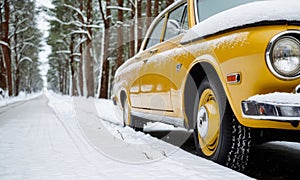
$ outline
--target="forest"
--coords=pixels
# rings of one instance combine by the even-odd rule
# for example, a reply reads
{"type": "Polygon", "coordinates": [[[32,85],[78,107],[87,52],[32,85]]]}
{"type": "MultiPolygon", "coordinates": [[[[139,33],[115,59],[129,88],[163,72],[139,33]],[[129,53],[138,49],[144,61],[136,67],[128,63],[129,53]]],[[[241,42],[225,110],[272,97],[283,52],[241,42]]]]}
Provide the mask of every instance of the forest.
{"type": "Polygon", "coordinates": [[[17,96],[22,91],[31,93],[32,92],[40,91],[43,87],[43,82],[39,72],[39,67],[38,54],[40,50],[40,43],[42,39],[42,34],[37,27],[37,17],[38,11],[35,7],[35,2],[27,0],[22,1],[14,0],[1,0],[0,3],[0,90],[6,90],[9,96],[17,96]]]}
{"type": "Polygon", "coordinates": [[[52,0],[53,8],[36,8],[35,0],[1,0],[0,5],[0,45],[1,49],[0,54],[0,88],[7,91],[9,96],[16,96],[22,91],[29,93],[39,91],[43,89],[43,82],[39,67],[41,63],[38,55],[42,48],[43,34],[38,28],[37,20],[41,11],[45,12],[50,17],[46,20],[50,23],[49,31],[49,35],[46,39],[47,44],[51,47],[51,52],[48,57],[49,69],[47,75],[47,88],[55,92],[73,96],[80,96],[102,98],[110,98],[110,93],[114,74],[117,68],[125,61],[135,55],[138,51],[144,36],[152,20],[163,10],[175,0],[57,0],[52,0]]]}

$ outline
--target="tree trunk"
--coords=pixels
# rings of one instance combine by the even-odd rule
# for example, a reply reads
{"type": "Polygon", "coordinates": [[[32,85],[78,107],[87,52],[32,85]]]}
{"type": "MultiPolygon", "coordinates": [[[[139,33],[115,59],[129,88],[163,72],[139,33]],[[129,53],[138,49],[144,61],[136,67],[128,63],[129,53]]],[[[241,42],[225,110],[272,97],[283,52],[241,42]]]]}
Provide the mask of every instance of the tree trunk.
{"type": "MultiPolygon", "coordinates": [[[[13,94],[12,80],[11,63],[11,52],[10,48],[2,44],[3,56],[5,64],[6,84],[8,91],[9,96],[12,96],[13,94]]],[[[4,0],[4,14],[3,31],[2,41],[6,42],[9,46],[9,37],[8,39],[9,33],[9,27],[10,11],[9,2],[8,0],[4,0]]]]}
{"type": "Polygon", "coordinates": [[[159,13],[159,0],[155,0],[154,3],[154,16],[157,17],[159,13]]]}
{"type": "Polygon", "coordinates": [[[147,17],[147,29],[148,29],[151,23],[152,11],[151,13],[152,7],[152,0],[147,0],[147,5],[146,9],[147,13],[146,11],[147,15],[146,13],[147,17]]]}
{"type": "Polygon", "coordinates": [[[14,87],[14,93],[12,93],[16,96],[18,96],[20,90],[19,86],[20,88],[20,80],[21,76],[20,71],[20,66],[19,62],[18,55],[19,54],[17,45],[19,40],[18,41],[18,36],[17,32],[18,28],[17,25],[19,21],[19,18],[16,14],[15,16],[14,33],[14,40],[15,46],[13,50],[14,51],[13,55],[14,53],[15,70],[14,87]]]}
{"type": "MultiPolygon", "coordinates": [[[[5,89],[6,89],[6,85],[5,70],[4,63],[3,54],[2,47],[1,45],[0,52],[0,88],[5,89]]],[[[3,40],[3,27],[2,29],[3,24],[2,9],[3,11],[2,6],[2,5],[1,3],[0,10],[0,40],[3,40]]]]}
{"type": "Polygon", "coordinates": [[[70,52],[70,60],[71,72],[72,88],[71,86],[72,90],[72,94],[70,95],[75,96],[79,95],[78,94],[77,92],[76,79],[75,74],[76,64],[74,60],[74,39],[75,39],[74,35],[71,35],[70,50],[71,54],[70,52]]]}
{"type": "MultiPolygon", "coordinates": [[[[87,97],[94,97],[94,62],[93,57],[91,53],[91,49],[92,47],[91,43],[91,39],[88,38],[86,42],[86,73],[87,91],[87,97]]],[[[92,0],[87,0],[87,20],[88,24],[92,24],[92,0]]],[[[87,27],[87,31],[89,32],[90,36],[91,38],[92,36],[92,29],[91,27],[87,27]]]]}
{"type": "MultiPolygon", "coordinates": [[[[80,60],[78,69],[79,69],[78,77],[79,83],[79,88],[81,89],[79,89],[81,97],[83,94],[83,90],[84,92],[83,88],[84,84],[83,83],[83,47],[82,43],[80,43],[79,50],[81,55],[80,56],[80,60]]],[[[83,12],[83,2],[81,0],[79,1],[80,3],[80,11],[83,12]]],[[[84,20],[83,19],[81,15],[79,13],[78,15],[79,19],[82,24],[84,20]]],[[[82,39],[82,34],[80,34],[80,42],[82,39]]]]}
{"type": "Polygon", "coordinates": [[[167,0],[166,3],[166,7],[167,7],[173,3],[174,3],[174,0],[167,0]]]}
{"type": "Polygon", "coordinates": [[[61,66],[59,74],[59,83],[60,87],[59,85],[60,91],[58,91],[63,93],[64,89],[64,74],[65,76],[64,71],[64,64],[61,64],[61,66]]]}
{"type": "MultiPolygon", "coordinates": [[[[109,65],[108,56],[107,58],[107,56],[108,52],[103,54],[106,54],[105,58],[103,60],[102,68],[101,85],[99,98],[102,98],[107,99],[108,97],[108,90],[109,74],[109,65]]],[[[107,30],[105,34],[105,45],[104,47],[105,51],[108,51],[109,46],[108,42],[110,41],[109,34],[110,34],[108,30],[107,30]]]]}
{"type": "Polygon", "coordinates": [[[134,56],[136,52],[135,51],[135,31],[134,33],[135,25],[134,21],[135,15],[135,9],[134,4],[131,4],[132,9],[131,13],[132,25],[130,27],[130,46],[129,44],[130,48],[130,57],[133,57],[134,56]]]}
{"type": "MultiPolygon", "coordinates": [[[[123,35],[124,37],[123,30],[123,25],[120,23],[118,27],[118,43],[117,56],[117,60],[116,65],[114,71],[119,67],[120,67],[123,62],[123,35]]],[[[119,22],[123,22],[123,10],[119,9],[118,12],[118,20],[119,22]]],[[[118,5],[119,7],[123,7],[123,0],[118,0],[118,5]]]]}
{"type": "Polygon", "coordinates": [[[65,94],[65,95],[69,93],[67,93],[68,91],[67,92],[68,78],[68,70],[69,62],[67,58],[66,61],[64,70],[63,74],[64,72],[63,81],[63,94],[65,94]]]}
{"type": "MultiPolygon", "coordinates": [[[[108,56],[109,52],[110,34],[110,29],[109,31],[110,25],[110,20],[109,18],[107,19],[111,14],[110,8],[106,10],[106,15],[104,15],[104,12],[102,6],[101,0],[98,0],[99,4],[100,11],[104,22],[105,33],[105,37],[104,42],[105,40],[104,49],[102,70],[101,79],[101,84],[99,98],[103,98],[107,99],[108,97],[108,91],[109,73],[109,65],[108,56]]],[[[110,0],[106,0],[106,5],[109,6],[110,6],[111,2],[110,0]]]]}
{"type": "Polygon", "coordinates": [[[138,41],[137,52],[139,51],[142,41],[142,19],[141,21],[142,13],[142,0],[137,0],[137,17],[138,23],[137,23],[138,25],[137,30],[138,34],[137,35],[138,41]]]}

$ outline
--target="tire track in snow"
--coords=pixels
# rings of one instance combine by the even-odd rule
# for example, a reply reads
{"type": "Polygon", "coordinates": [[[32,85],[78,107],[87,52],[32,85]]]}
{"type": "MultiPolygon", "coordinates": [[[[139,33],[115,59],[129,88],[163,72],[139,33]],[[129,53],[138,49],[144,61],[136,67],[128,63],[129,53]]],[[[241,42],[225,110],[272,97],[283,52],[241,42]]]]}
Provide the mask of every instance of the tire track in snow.
{"type": "MultiPolygon", "coordinates": [[[[51,104],[48,97],[47,96],[48,102],[49,103],[47,103],[50,109],[53,113],[55,116],[57,120],[62,126],[65,130],[65,131],[68,135],[68,136],[72,141],[77,150],[80,154],[85,160],[87,162],[92,163],[86,158],[85,154],[81,148],[86,146],[80,146],[78,141],[80,141],[80,143],[87,145],[91,145],[84,140],[84,139],[76,130],[69,127],[72,124],[68,124],[68,127],[65,123],[66,119],[73,119],[70,121],[71,120],[67,120],[74,124],[75,124],[75,128],[77,124],[77,121],[75,121],[74,117],[62,117],[62,113],[58,111],[54,104],[51,104]]],[[[72,104],[69,108],[73,108],[72,104]]],[[[73,111],[75,115],[74,108],[73,110],[73,111]]],[[[88,149],[87,147],[86,149],[88,149]]]]}

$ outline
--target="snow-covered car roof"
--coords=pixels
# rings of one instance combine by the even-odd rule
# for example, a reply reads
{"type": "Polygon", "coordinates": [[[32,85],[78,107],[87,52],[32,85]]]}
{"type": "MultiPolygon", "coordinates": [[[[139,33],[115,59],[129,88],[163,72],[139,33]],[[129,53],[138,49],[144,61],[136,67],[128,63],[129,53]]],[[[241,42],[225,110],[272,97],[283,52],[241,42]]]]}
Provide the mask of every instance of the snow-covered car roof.
{"type": "Polygon", "coordinates": [[[300,22],[300,1],[292,0],[270,0],[266,1],[259,1],[246,4],[242,5],[236,7],[219,13],[215,15],[210,17],[199,23],[189,30],[180,43],[184,43],[210,35],[220,32],[235,28],[241,27],[258,23],[264,23],[283,21],[281,22],[291,21],[295,21],[300,22]]]}

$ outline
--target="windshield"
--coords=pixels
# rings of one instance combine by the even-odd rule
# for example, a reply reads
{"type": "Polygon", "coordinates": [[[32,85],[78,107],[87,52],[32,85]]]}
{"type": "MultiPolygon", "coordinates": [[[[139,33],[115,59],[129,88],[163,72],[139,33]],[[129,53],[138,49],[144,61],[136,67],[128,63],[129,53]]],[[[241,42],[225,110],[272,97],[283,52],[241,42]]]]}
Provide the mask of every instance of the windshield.
{"type": "Polygon", "coordinates": [[[196,4],[198,16],[198,22],[200,22],[218,13],[231,8],[244,4],[256,1],[258,0],[197,0],[197,6],[196,4]]]}

